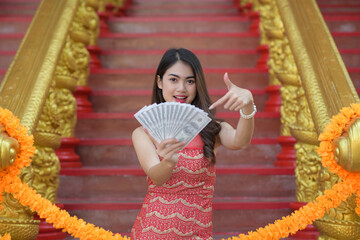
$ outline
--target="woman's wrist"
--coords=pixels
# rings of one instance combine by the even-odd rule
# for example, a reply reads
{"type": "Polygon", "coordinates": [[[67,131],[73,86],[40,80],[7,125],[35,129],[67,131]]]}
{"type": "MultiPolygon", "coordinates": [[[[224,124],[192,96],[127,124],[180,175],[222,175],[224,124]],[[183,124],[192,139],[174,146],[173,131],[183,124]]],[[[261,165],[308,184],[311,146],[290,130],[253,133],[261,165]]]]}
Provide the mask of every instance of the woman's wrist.
{"type": "Polygon", "coordinates": [[[174,168],[176,166],[177,162],[176,162],[171,159],[164,158],[163,157],[162,162],[164,162],[165,165],[170,168],[174,168]]]}
{"type": "Polygon", "coordinates": [[[248,105],[241,109],[240,108],[240,113],[241,117],[245,119],[249,119],[253,117],[254,117],[254,116],[257,111],[256,106],[253,102],[252,104],[248,104],[248,105]]]}

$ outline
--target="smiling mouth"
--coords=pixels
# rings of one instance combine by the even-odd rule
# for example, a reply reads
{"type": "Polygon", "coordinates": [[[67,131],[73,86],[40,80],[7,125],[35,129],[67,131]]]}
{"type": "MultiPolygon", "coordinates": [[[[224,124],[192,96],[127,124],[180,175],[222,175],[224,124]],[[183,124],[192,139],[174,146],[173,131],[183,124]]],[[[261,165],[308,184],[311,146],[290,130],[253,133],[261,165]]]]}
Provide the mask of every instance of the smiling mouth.
{"type": "Polygon", "coordinates": [[[187,97],[185,96],[174,96],[175,101],[178,102],[182,103],[186,102],[187,97]]]}

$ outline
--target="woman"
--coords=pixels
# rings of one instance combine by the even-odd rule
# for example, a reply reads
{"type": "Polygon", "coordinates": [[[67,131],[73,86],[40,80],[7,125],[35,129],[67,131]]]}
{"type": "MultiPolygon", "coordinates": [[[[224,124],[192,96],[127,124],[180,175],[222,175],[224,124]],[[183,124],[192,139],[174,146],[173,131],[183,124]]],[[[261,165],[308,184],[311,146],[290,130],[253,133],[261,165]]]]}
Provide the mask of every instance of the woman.
{"type": "Polygon", "coordinates": [[[218,147],[222,145],[230,149],[242,149],[249,145],[252,137],[254,126],[253,117],[256,111],[251,92],[236,86],[229,79],[226,72],[224,76],[224,81],[229,91],[212,105],[207,89],[202,68],[198,59],[189,49],[170,49],[163,55],[156,72],[153,89],[152,103],[171,102],[176,102],[192,104],[208,113],[212,121],[184,149],[180,151],[184,144],[176,139],[166,139],[159,143],[144,129],[140,127],[134,130],[132,137],[135,150],[141,166],[148,177],[148,191],[141,210],[136,220],[131,233],[132,239],[212,239],[212,202],[215,180],[215,158],[218,147]],[[221,105],[228,110],[240,111],[241,116],[235,129],[226,122],[215,119],[215,108],[221,105]]]}

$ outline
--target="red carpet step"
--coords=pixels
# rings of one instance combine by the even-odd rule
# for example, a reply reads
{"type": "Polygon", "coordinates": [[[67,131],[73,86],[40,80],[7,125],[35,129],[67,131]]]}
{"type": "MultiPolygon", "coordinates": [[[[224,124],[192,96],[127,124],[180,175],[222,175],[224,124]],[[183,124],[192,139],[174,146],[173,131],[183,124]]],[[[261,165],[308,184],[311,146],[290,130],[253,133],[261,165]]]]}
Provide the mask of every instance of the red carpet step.
{"type": "MultiPolygon", "coordinates": [[[[138,166],[138,162],[132,143],[131,138],[116,138],[112,139],[88,138],[80,139],[79,145],[76,150],[81,157],[83,166],[86,167],[114,167],[120,165],[125,167],[138,166]]],[[[227,165],[231,166],[232,164],[253,165],[259,164],[273,166],[273,162],[276,160],[276,156],[280,151],[280,147],[276,138],[253,138],[249,147],[245,149],[236,151],[232,151],[222,147],[219,148],[217,154],[217,163],[223,165],[227,165]],[[252,159],[248,159],[250,155],[252,159]]]]}
{"type": "MultiPolygon", "coordinates": [[[[75,136],[81,136],[81,138],[129,138],[131,135],[133,130],[140,125],[133,117],[133,113],[126,113],[108,114],[95,113],[93,114],[79,114],[78,123],[75,130],[75,136]]],[[[255,121],[256,127],[254,131],[254,137],[273,137],[278,135],[279,133],[280,122],[278,112],[275,116],[271,113],[257,113],[255,116],[255,121]]],[[[239,113],[233,112],[235,113],[221,114],[220,113],[216,116],[225,120],[235,127],[239,118],[239,113]]]]}
{"type": "MultiPolygon", "coordinates": [[[[100,91],[92,91],[90,98],[94,108],[95,112],[129,112],[127,111],[135,112],[141,109],[142,107],[151,103],[151,91],[147,90],[102,90],[100,91]],[[116,101],[119,104],[111,104],[116,101]]],[[[267,97],[264,90],[260,89],[254,89],[250,91],[253,93],[255,103],[259,106],[258,110],[261,111],[262,107],[265,103],[267,99],[267,97]]],[[[212,101],[214,102],[219,99],[227,93],[227,89],[211,89],[209,91],[212,101]]],[[[220,107],[216,110],[221,111],[224,109],[220,107]]]]}
{"type": "Polygon", "coordinates": [[[155,17],[142,17],[110,18],[108,22],[111,32],[120,33],[198,33],[209,32],[216,33],[223,32],[227,33],[232,32],[248,32],[250,27],[251,23],[248,17],[231,17],[223,16],[201,17],[155,17]]]}
{"type": "MultiPolygon", "coordinates": [[[[91,73],[89,84],[90,87],[95,90],[105,90],[109,89],[116,90],[120,90],[125,88],[129,90],[142,89],[151,89],[154,79],[155,73],[155,69],[94,69],[91,73]]],[[[223,89],[224,87],[223,76],[225,72],[228,72],[230,79],[235,84],[247,88],[253,89],[259,86],[264,86],[268,84],[268,72],[266,69],[244,68],[216,68],[212,69],[204,68],[204,73],[207,84],[216,89],[223,89]]]]}
{"type": "MultiPolygon", "coordinates": [[[[258,34],[254,33],[183,33],[149,34],[118,34],[110,33],[108,34],[102,34],[101,38],[98,40],[98,44],[102,50],[119,50],[123,49],[134,50],[132,49],[139,50],[143,49],[147,50],[152,49],[166,49],[175,46],[180,46],[191,49],[256,49],[259,44],[258,34]]],[[[358,49],[360,40],[360,32],[353,32],[349,33],[339,32],[334,32],[332,35],[338,48],[343,49],[358,49]]],[[[25,33],[0,33],[0,50],[12,50],[16,51],[25,33]]]]}
{"type": "MultiPolygon", "coordinates": [[[[260,54],[255,50],[224,50],[212,51],[198,50],[193,52],[197,55],[204,68],[235,68],[239,66],[246,68],[253,68],[260,64],[265,65],[266,61],[262,63],[258,61],[261,61],[260,54]]],[[[155,69],[158,62],[160,61],[161,57],[165,50],[131,51],[118,50],[116,51],[103,51],[100,58],[102,62],[103,67],[109,69],[129,68],[133,67],[140,68],[148,68],[155,69]]],[[[358,67],[360,64],[360,49],[339,49],[341,55],[346,66],[350,68],[358,67]]],[[[12,51],[0,50],[0,69],[5,69],[9,66],[15,55],[16,51],[12,51]]]]}
{"type": "MultiPolygon", "coordinates": [[[[257,63],[260,59],[260,54],[255,50],[250,50],[246,49],[242,50],[233,50],[194,50],[194,52],[198,57],[204,68],[235,68],[239,66],[246,68],[256,67],[257,63]]],[[[129,51],[122,50],[102,51],[101,59],[104,68],[110,69],[129,68],[147,68],[156,69],[157,65],[166,49],[161,50],[145,50],[137,51],[133,50],[129,51]]],[[[262,64],[266,66],[266,61],[262,64]]]]}
{"type": "Polygon", "coordinates": [[[162,16],[174,16],[172,15],[181,16],[207,16],[205,17],[214,16],[237,16],[240,14],[238,10],[231,5],[220,5],[218,4],[202,6],[204,5],[186,5],[180,6],[180,3],[177,7],[165,5],[155,7],[150,5],[146,6],[142,5],[138,6],[135,5],[130,7],[126,13],[127,16],[142,16],[142,17],[151,15],[162,16]]]}
{"type": "MultiPolygon", "coordinates": [[[[215,33],[220,32],[236,32],[249,32],[251,23],[248,17],[228,17],[218,16],[216,17],[142,17],[110,18],[108,23],[111,32],[126,33],[169,33],[174,32],[178,33],[201,32],[211,32],[215,33]],[[171,21],[171,25],[167,23],[171,21]]],[[[360,16],[325,16],[325,20],[331,32],[355,32],[360,30],[360,16]]],[[[0,22],[6,23],[7,27],[5,28],[0,28],[0,34],[9,33],[25,33],[31,21],[32,17],[4,16],[0,18],[0,22]]]]}
{"type": "MultiPolygon", "coordinates": [[[[228,198],[227,199],[219,198],[214,198],[214,229],[215,239],[219,239],[222,237],[216,238],[216,235],[225,235],[232,236],[237,235],[241,232],[245,232],[255,229],[290,213],[289,206],[292,199],[288,198],[228,198]],[[241,217],[234,218],[234,214],[241,217]],[[233,231],[236,229],[238,232],[233,231]]],[[[81,217],[87,220],[112,231],[127,234],[130,232],[131,227],[142,203],[142,198],[135,198],[130,200],[122,199],[104,199],[99,203],[90,199],[60,199],[65,203],[65,207],[73,214],[81,217]]]]}
{"type": "Polygon", "coordinates": [[[233,6],[235,1],[231,0],[200,0],[196,1],[188,0],[177,1],[157,0],[148,1],[146,0],[133,0],[131,5],[138,6],[138,5],[145,6],[167,6],[176,7],[197,6],[215,5],[222,6],[233,6]]]}
{"type": "MultiPolygon", "coordinates": [[[[121,168],[88,168],[62,169],[60,175],[60,187],[62,191],[58,193],[59,198],[96,198],[100,196],[104,198],[144,197],[147,189],[145,173],[138,167],[123,167],[121,168]]],[[[236,165],[228,167],[217,165],[217,179],[215,187],[215,197],[239,197],[243,196],[252,197],[282,197],[293,196],[295,190],[294,173],[294,169],[282,167],[278,168],[270,166],[261,166],[257,165],[251,166],[246,166],[236,165]],[[230,188],[228,183],[232,183],[230,188]]]]}
{"type": "MultiPolygon", "coordinates": [[[[30,5],[28,6],[24,5],[20,6],[14,5],[6,5],[4,6],[0,5],[0,17],[4,17],[14,15],[19,15],[21,14],[23,16],[32,16],[36,13],[37,7],[37,5],[30,5]]],[[[0,4],[6,4],[2,2],[1,2],[0,4]]]]}

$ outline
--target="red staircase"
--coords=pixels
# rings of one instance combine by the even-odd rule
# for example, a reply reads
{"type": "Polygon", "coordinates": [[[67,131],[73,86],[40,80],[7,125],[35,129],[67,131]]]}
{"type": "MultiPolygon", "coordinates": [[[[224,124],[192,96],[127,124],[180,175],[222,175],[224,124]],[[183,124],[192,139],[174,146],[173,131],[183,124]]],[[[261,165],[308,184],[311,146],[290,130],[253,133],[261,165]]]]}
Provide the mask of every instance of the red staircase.
{"type": "MultiPolygon", "coordinates": [[[[59,196],[67,209],[91,222],[116,232],[128,234],[142,203],[147,187],[144,174],[139,165],[130,140],[131,132],[139,125],[133,117],[134,113],[143,106],[149,103],[154,73],[162,55],[167,48],[175,46],[189,48],[197,54],[203,65],[213,101],[226,93],[222,77],[225,71],[229,72],[231,78],[237,85],[252,89],[259,110],[263,108],[267,97],[264,89],[267,85],[267,68],[255,68],[263,65],[260,60],[264,59],[258,51],[258,33],[250,30],[252,23],[248,17],[239,15],[232,1],[224,0],[197,1],[194,5],[189,1],[168,2],[148,1],[134,2],[127,17],[113,17],[108,20],[110,32],[102,33],[98,44],[102,50],[100,58],[104,69],[93,69],[89,85],[93,90],[91,98],[95,113],[89,114],[80,114],[76,131],[81,146],[76,150],[83,160],[83,169],[63,169],[59,196]],[[230,17],[226,14],[230,11],[234,12],[230,17]],[[171,9],[177,9],[175,14],[171,9]]],[[[266,224],[291,212],[289,204],[293,198],[295,186],[292,168],[276,168],[272,165],[279,147],[276,142],[279,126],[279,113],[260,112],[256,117],[257,126],[252,146],[247,150],[234,152],[221,148],[218,154],[216,193],[214,201],[214,233],[217,238],[231,236],[266,224]]],[[[239,117],[238,113],[227,112],[220,108],[218,116],[235,125],[239,117]]]]}
{"type": "MultiPolygon", "coordinates": [[[[164,0],[133,0],[132,5],[127,9],[125,18],[113,16],[108,19],[109,32],[102,31],[97,45],[102,49],[100,58],[103,68],[92,68],[88,86],[92,89],[90,100],[94,109],[94,113],[79,113],[75,136],[81,140],[75,152],[81,156],[82,168],[62,168],[58,194],[59,200],[70,213],[96,225],[112,231],[128,235],[145,196],[147,184],[131,143],[131,132],[139,125],[132,115],[141,107],[150,103],[150,96],[155,70],[163,52],[170,47],[185,47],[196,53],[203,66],[209,90],[213,100],[220,98],[226,92],[222,77],[224,72],[228,72],[231,80],[237,85],[252,90],[259,112],[255,117],[255,133],[251,144],[247,149],[240,151],[232,151],[220,148],[217,157],[217,178],[214,201],[214,239],[220,239],[258,228],[291,213],[290,203],[294,201],[295,192],[294,171],[292,167],[275,167],[276,156],[281,150],[278,141],[280,122],[280,113],[264,111],[265,105],[269,98],[266,88],[268,84],[268,71],[264,64],[266,60],[266,52],[258,50],[259,35],[250,18],[238,12],[233,0],[168,1],[164,0]]],[[[360,5],[357,0],[318,0],[319,4],[356,88],[360,88],[360,5]]],[[[0,0],[0,82],[3,77],[35,12],[40,0],[0,0]]],[[[239,118],[239,113],[230,112],[219,108],[217,116],[224,119],[234,126],[239,118]]]]}

